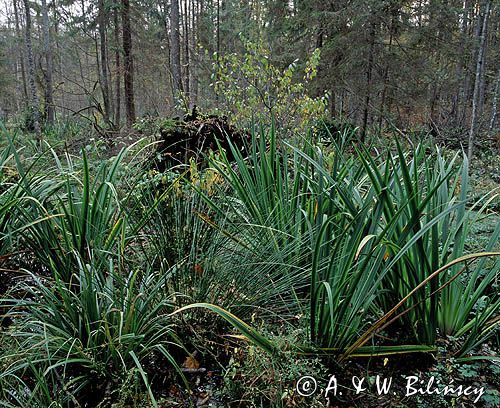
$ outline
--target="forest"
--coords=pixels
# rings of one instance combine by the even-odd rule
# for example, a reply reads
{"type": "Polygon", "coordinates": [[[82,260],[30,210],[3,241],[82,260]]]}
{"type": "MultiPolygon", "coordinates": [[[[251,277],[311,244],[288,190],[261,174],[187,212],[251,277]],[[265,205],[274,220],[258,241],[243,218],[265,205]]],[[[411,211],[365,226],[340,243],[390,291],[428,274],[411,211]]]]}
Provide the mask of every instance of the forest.
{"type": "Polygon", "coordinates": [[[491,0],[0,0],[0,407],[146,407],[333,407],[500,407],[500,125],[498,109],[500,88],[500,6],[491,0]]]}

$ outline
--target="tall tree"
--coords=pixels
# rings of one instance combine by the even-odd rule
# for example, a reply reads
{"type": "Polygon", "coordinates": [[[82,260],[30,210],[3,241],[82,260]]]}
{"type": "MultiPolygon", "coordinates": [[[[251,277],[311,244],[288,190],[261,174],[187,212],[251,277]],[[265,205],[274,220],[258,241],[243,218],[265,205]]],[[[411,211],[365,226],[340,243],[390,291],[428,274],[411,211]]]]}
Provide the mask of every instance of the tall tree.
{"type": "Polygon", "coordinates": [[[184,84],[183,89],[185,90],[186,96],[189,100],[191,99],[190,90],[190,73],[191,69],[190,62],[190,45],[189,41],[190,35],[189,36],[190,28],[189,26],[190,22],[190,15],[189,0],[185,0],[183,9],[181,15],[182,13],[184,48],[184,64],[185,69],[184,78],[184,84]]]}
{"type": "Polygon", "coordinates": [[[456,73],[457,81],[456,94],[452,111],[454,118],[454,122],[461,127],[463,121],[467,102],[468,101],[464,101],[468,85],[469,77],[468,70],[464,70],[466,62],[462,56],[466,53],[466,43],[468,39],[469,21],[469,17],[471,5],[471,0],[465,0],[463,4],[462,12],[457,15],[460,31],[459,35],[460,41],[458,45],[457,54],[461,57],[457,58],[456,67],[456,73]]]}
{"type": "MultiPolygon", "coordinates": [[[[23,48],[19,46],[19,56],[18,56],[20,63],[21,76],[22,82],[22,88],[25,104],[25,106],[28,106],[28,94],[26,76],[25,64],[24,60],[25,58],[23,48]]],[[[15,23],[15,32],[18,39],[22,38],[19,22],[19,14],[18,9],[17,0],[13,0],[14,15],[15,23]]]]}
{"type": "Polygon", "coordinates": [[[390,56],[392,52],[393,40],[395,34],[396,28],[399,11],[399,5],[395,4],[390,9],[390,14],[391,16],[388,29],[389,35],[388,46],[389,52],[385,58],[385,65],[383,71],[383,82],[380,100],[379,111],[379,118],[378,125],[379,131],[381,131],[384,118],[385,105],[386,101],[387,89],[389,85],[389,75],[391,60],[390,56]]]}
{"type": "Polygon", "coordinates": [[[171,53],[170,51],[171,60],[170,65],[171,65],[173,97],[174,101],[182,90],[181,72],[180,55],[180,35],[179,31],[180,19],[179,4],[178,0],[172,0],[170,14],[170,34],[171,36],[170,41],[171,53]]]}
{"type": "MultiPolygon", "coordinates": [[[[477,69],[486,0],[423,0],[411,2],[396,0],[346,0],[326,1],[268,0],[252,1],[230,0],[161,0],[155,1],[89,0],[28,0],[31,7],[31,37],[36,89],[41,99],[39,109],[61,106],[56,112],[62,116],[75,112],[85,116],[89,105],[101,104],[104,118],[111,123],[124,122],[127,108],[129,126],[137,114],[149,113],[170,114],[172,105],[166,101],[183,91],[191,104],[196,102],[203,109],[210,109],[219,104],[221,95],[208,85],[217,80],[224,67],[212,68],[225,60],[213,57],[215,53],[242,55],[244,48],[242,38],[270,49],[269,63],[282,70],[294,63],[301,66],[315,47],[321,47],[321,58],[316,77],[307,90],[310,95],[323,96],[328,91],[330,115],[360,128],[367,137],[372,123],[382,129],[391,122],[400,129],[429,126],[429,113],[443,137],[462,134],[468,139],[472,128],[473,140],[481,130],[495,131],[497,120],[497,68],[500,60],[498,41],[500,22],[497,3],[491,0],[488,27],[483,48],[481,70],[477,69]],[[53,104],[50,100],[50,75],[53,71],[53,104]],[[51,54],[53,59],[53,70],[46,68],[51,64],[46,58],[51,54]],[[476,77],[480,80],[475,98],[476,77]],[[33,14],[35,7],[38,14],[36,22],[33,14]],[[128,21],[120,17],[128,14],[128,21]]],[[[16,43],[25,33],[23,0],[8,0],[10,4],[0,19],[0,42],[5,78],[0,85],[1,106],[28,110],[34,106],[26,45],[16,43]]],[[[46,111],[49,122],[53,115],[46,111]]]]}
{"type": "Polygon", "coordinates": [[[97,19],[99,35],[100,53],[100,83],[102,92],[104,109],[103,115],[107,124],[110,120],[110,94],[108,76],[107,40],[107,26],[108,14],[104,0],[98,0],[98,17],[97,19]]]}
{"type": "Polygon", "coordinates": [[[135,121],[136,114],[135,111],[134,88],[134,81],[132,45],[132,41],[130,17],[130,4],[129,0],[122,0],[122,32],[123,42],[124,64],[123,70],[124,74],[124,91],[125,101],[126,119],[127,127],[131,127],[135,121]]]}
{"type": "Polygon", "coordinates": [[[491,117],[490,121],[489,130],[493,130],[496,124],[497,110],[497,105],[498,95],[500,87],[500,70],[498,70],[497,73],[495,84],[492,101],[491,117]]]}
{"type": "Polygon", "coordinates": [[[120,48],[120,33],[119,18],[118,7],[115,6],[113,12],[114,23],[115,59],[115,99],[114,104],[115,108],[114,117],[114,122],[117,127],[121,126],[120,125],[121,117],[121,71],[120,48]]]}
{"type": "Polygon", "coordinates": [[[197,46],[198,48],[197,39],[198,30],[197,27],[198,22],[197,19],[198,16],[197,3],[195,0],[190,0],[191,8],[191,24],[190,49],[192,50],[192,54],[190,57],[191,66],[190,85],[189,87],[191,96],[190,95],[190,100],[193,105],[197,105],[198,84],[198,80],[197,65],[198,61],[197,54],[197,46]]]}
{"type": "Polygon", "coordinates": [[[363,110],[363,114],[361,134],[361,139],[362,143],[365,140],[368,123],[368,117],[370,104],[372,84],[372,77],[374,58],[374,54],[375,38],[376,34],[375,29],[375,23],[372,21],[370,24],[369,38],[369,42],[368,59],[366,71],[366,83],[365,100],[363,110]]]}
{"type": "Polygon", "coordinates": [[[35,78],[35,66],[32,43],[31,36],[31,32],[32,28],[31,23],[31,13],[29,0],[23,0],[25,11],[25,42],[27,57],[28,73],[31,95],[31,115],[36,136],[38,140],[41,140],[40,116],[39,107],[39,101],[37,93],[35,78]]]}
{"type": "Polygon", "coordinates": [[[46,123],[52,125],[55,120],[55,110],[53,96],[53,65],[52,48],[50,31],[50,27],[47,4],[46,0],[41,0],[42,22],[42,26],[44,50],[46,65],[46,71],[44,72],[45,84],[45,105],[46,123]]]}
{"type": "Polygon", "coordinates": [[[472,110],[468,144],[468,153],[467,153],[469,161],[471,161],[473,154],[474,144],[478,127],[478,119],[480,112],[480,91],[482,84],[483,66],[485,62],[485,54],[487,31],[489,17],[491,4],[491,0],[486,0],[484,8],[484,12],[481,25],[478,51],[476,64],[474,88],[472,103],[472,110]]]}

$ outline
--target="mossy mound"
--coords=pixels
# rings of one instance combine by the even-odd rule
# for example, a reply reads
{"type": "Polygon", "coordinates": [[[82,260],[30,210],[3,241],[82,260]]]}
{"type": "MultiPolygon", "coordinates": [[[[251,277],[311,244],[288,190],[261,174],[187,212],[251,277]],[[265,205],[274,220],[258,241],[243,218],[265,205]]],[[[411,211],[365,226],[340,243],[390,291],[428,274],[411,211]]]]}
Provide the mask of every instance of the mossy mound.
{"type": "Polygon", "coordinates": [[[192,112],[181,119],[172,119],[163,121],[159,129],[159,144],[156,150],[155,161],[155,168],[160,171],[177,166],[188,165],[193,158],[197,163],[202,164],[206,155],[210,151],[216,152],[223,149],[231,161],[233,158],[230,143],[237,149],[243,151],[250,140],[250,134],[230,124],[225,116],[209,115],[199,115],[195,107],[192,112]]]}

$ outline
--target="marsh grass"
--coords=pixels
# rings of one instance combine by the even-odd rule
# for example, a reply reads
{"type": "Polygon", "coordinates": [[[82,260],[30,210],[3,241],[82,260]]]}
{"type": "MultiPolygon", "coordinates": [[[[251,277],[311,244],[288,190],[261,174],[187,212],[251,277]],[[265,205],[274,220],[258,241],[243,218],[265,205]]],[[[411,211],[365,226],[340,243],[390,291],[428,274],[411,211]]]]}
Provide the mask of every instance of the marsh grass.
{"type": "Polygon", "coordinates": [[[273,127],[253,131],[252,141],[244,153],[230,144],[231,154],[221,151],[206,158],[206,167],[202,169],[191,163],[187,169],[144,179],[144,165],[138,166],[126,160],[128,149],[97,165],[83,151],[80,157],[60,156],[49,147],[27,162],[8,136],[0,156],[0,261],[21,250],[30,261],[21,272],[25,277],[0,300],[3,317],[11,325],[3,331],[0,349],[0,398],[5,406],[77,406],[88,402],[87,394],[105,402],[124,401],[123,392],[132,382],[147,404],[157,405],[155,386],[159,378],[185,381],[179,366],[194,343],[184,335],[198,329],[213,336],[228,334],[233,341],[249,340],[278,360],[285,353],[328,356],[339,363],[350,358],[436,351],[438,342],[450,335],[455,340],[454,357],[465,361],[478,358],[479,347],[498,334],[500,299],[495,290],[500,269],[498,217],[482,250],[472,252],[469,242],[477,223],[487,221],[496,192],[470,200],[469,164],[462,154],[447,156],[438,149],[422,144],[414,147],[398,145],[381,153],[352,143],[355,132],[334,136],[326,146],[310,136],[302,138],[299,147],[280,142],[273,127]],[[280,333],[301,331],[300,344],[286,345],[266,335],[274,327],[280,333]],[[225,324],[219,324],[210,314],[217,313],[225,324]],[[158,361],[168,368],[158,371],[158,361]]]}

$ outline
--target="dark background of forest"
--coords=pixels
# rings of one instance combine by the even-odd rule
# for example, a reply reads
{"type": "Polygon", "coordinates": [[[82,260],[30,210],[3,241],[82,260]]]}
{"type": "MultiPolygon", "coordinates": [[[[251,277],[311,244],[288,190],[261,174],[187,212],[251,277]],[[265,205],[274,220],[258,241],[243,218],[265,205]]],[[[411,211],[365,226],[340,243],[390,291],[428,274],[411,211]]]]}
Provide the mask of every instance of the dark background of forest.
{"type": "MultiPolygon", "coordinates": [[[[499,16],[497,3],[492,1],[450,0],[389,1],[357,0],[348,1],[282,0],[241,1],[225,0],[183,0],[177,1],[135,0],[55,1],[4,0],[0,23],[0,114],[6,120],[22,113],[27,116],[33,130],[72,117],[88,119],[110,129],[124,129],[143,116],[172,116],[195,105],[207,111],[215,109],[230,111],[233,106],[224,102],[216,85],[221,59],[230,54],[244,57],[246,40],[265,48],[272,66],[283,69],[295,63],[302,67],[315,49],[320,49],[321,56],[316,75],[304,91],[314,97],[325,96],[327,116],[359,127],[362,139],[368,130],[379,132],[395,127],[405,132],[419,130],[466,145],[478,136],[494,140],[498,133],[497,106],[500,79],[499,16]]],[[[245,81],[236,75],[233,79],[235,84],[245,81]]],[[[301,79],[297,70],[294,79],[301,79]]]]}

